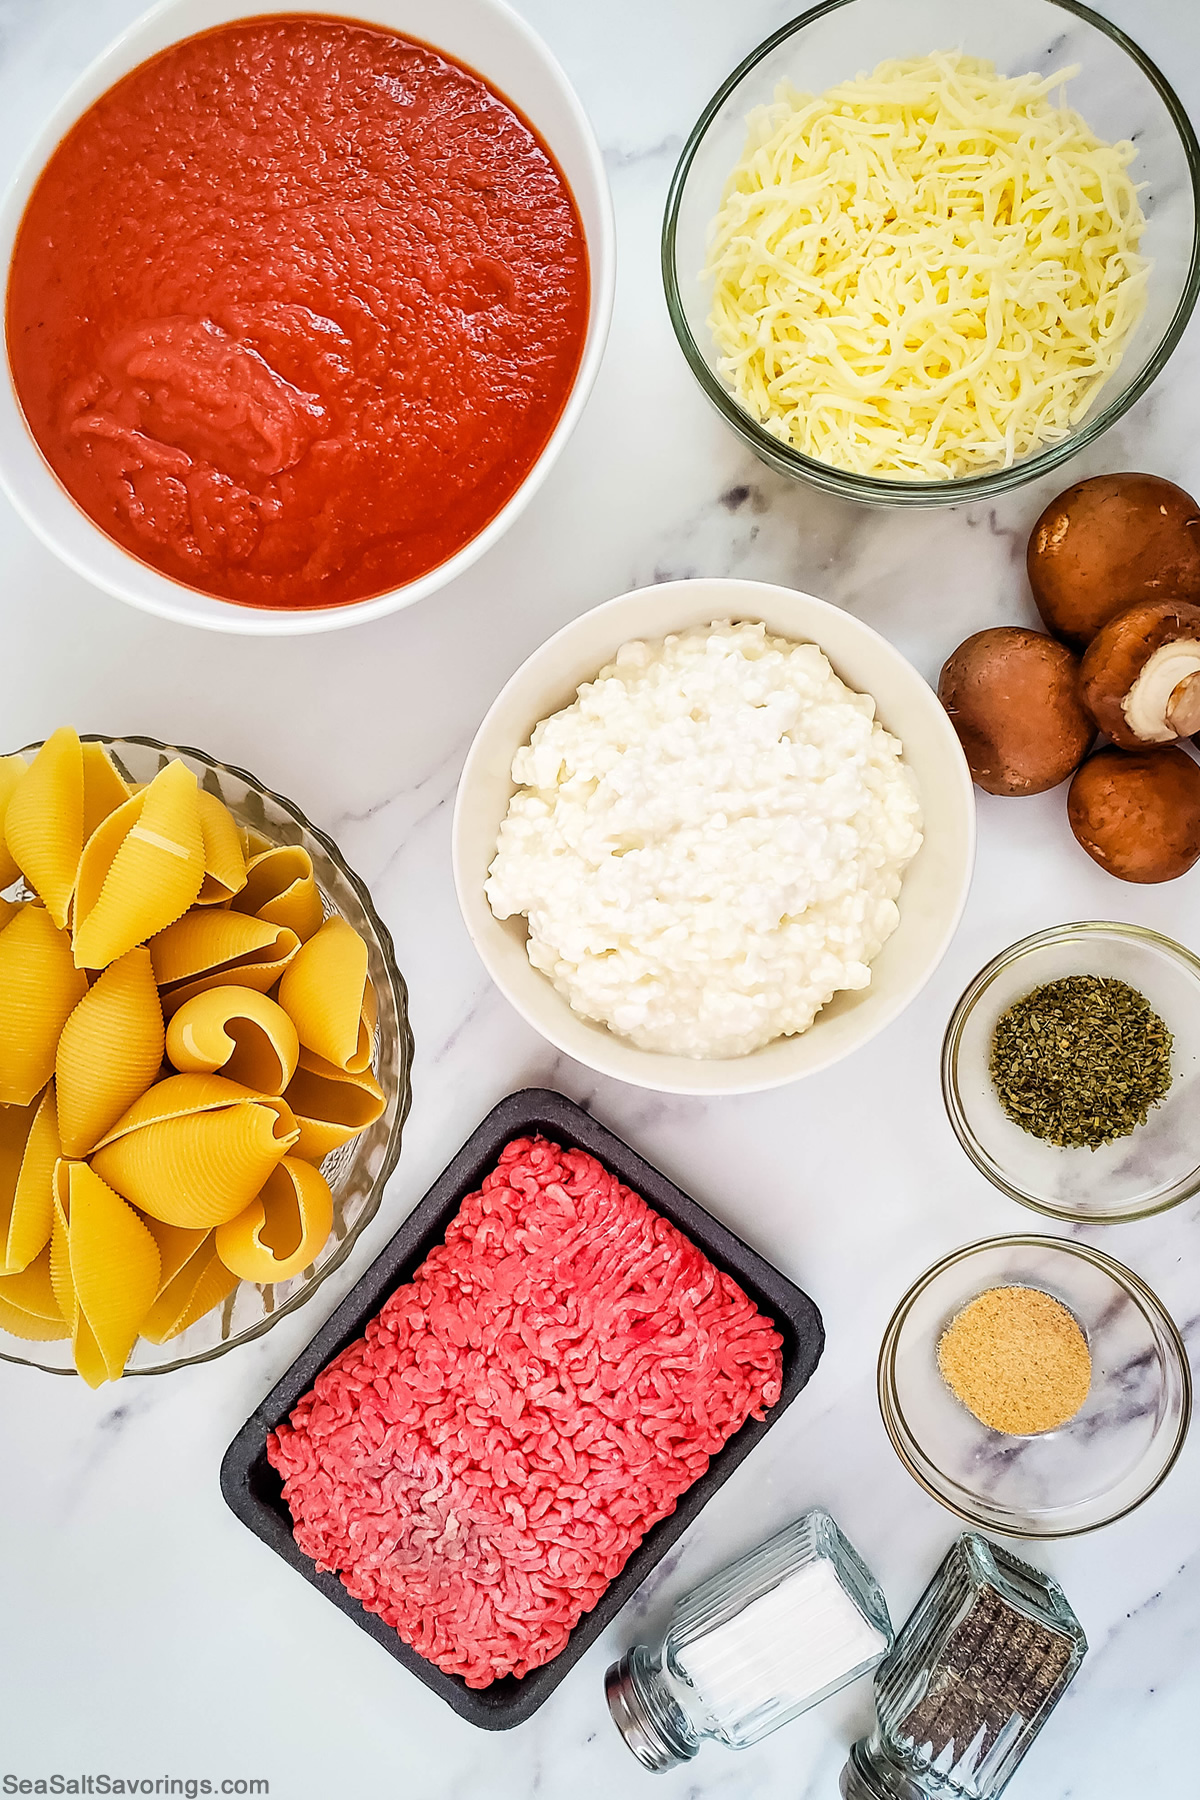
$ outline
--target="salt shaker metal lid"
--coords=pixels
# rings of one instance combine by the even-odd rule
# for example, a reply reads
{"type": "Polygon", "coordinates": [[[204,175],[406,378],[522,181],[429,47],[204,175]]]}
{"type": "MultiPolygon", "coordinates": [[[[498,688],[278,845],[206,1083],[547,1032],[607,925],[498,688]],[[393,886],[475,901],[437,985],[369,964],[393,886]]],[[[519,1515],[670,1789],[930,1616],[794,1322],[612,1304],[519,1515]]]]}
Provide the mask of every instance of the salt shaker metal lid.
{"type": "Polygon", "coordinates": [[[629,1748],[644,1766],[659,1772],[692,1758],[707,1737],[734,1749],[745,1748],[875,1667],[893,1641],[891,1624],[882,1590],[830,1516],[815,1508],[773,1538],[711,1577],[676,1606],[661,1647],[635,1645],[606,1675],[606,1693],[610,1711],[629,1748]]]}

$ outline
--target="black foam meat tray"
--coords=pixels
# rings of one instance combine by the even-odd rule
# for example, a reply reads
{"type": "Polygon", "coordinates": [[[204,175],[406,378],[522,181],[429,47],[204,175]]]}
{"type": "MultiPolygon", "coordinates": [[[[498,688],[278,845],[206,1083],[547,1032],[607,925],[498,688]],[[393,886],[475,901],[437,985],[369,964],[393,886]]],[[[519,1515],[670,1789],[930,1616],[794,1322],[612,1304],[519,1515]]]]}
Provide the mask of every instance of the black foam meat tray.
{"type": "Polygon", "coordinates": [[[769,1429],[809,1380],[821,1355],[825,1336],[818,1308],[801,1290],[582,1108],[553,1090],[527,1089],[504,1098],[483,1121],[364,1275],[239,1431],[222,1461],[221,1488],[229,1507],[249,1529],[464,1718],[483,1729],[507,1729],[527,1720],[612,1620],[709,1499],[769,1429]],[[440,1243],[465,1197],[478,1189],[508,1142],[538,1133],[563,1146],[584,1149],[684,1233],[718,1267],[731,1275],[782,1335],[782,1394],[761,1422],[749,1418],[712,1459],[707,1470],[680,1497],[673,1512],[651,1527],[593,1609],[579,1620],[563,1649],[550,1661],[521,1678],[506,1676],[481,1689],[469,1689],[461,1677],[443,1672],[403,1642],[397,1632],[348,1593],[336,1573],[322,1572],[296,1544],[280,1478],[265,1455],[267,1434],[287,1418],[322,1370],[359,1337],[395,1289],[408,1281],[431,1250],[440,1243]]]}

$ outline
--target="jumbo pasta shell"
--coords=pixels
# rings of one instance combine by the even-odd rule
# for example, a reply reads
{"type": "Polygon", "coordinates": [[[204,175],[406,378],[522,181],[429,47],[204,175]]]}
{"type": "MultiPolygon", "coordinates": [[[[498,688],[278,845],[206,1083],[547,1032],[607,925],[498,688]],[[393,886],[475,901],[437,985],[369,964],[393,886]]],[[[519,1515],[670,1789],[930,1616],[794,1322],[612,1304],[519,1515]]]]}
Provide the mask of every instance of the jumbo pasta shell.
{"type": "Polygon", "coordinates": [[[27,1106],[52,1077],[58,1040],[67,1019],[88,988],[85,974],[73,962],[68,933],[56,927],[44,907],[29,905],[21,908],[0,934],[0,1104],[27,1106]]]}
{"type": "Polygon", "coordinates": [[[206,905],[227,903],[244,888],[247,877],[247,865],[239,827],[228,809],[218,797],[200,788],[198,798],[204,853],[204,875],[196,904],[206,905]]]}
{"type": "Polygon", "coordinates": [[[118,1378],[123,1372],[123,1365],[116,1376],[110,1376],[107,1360],[85,1314],[77,1310],[74,1316],[71,1329],[72,1347],[76,1371],[87,1384],[94,1389],[102,1385],[106,1380],[118,1378]]]}
{"type": "Polygon", "coordinates": [[[273,846],[253,858],[248,868],[245,886],[234,902],[235,909],[293,930],[302,944],[315,935],[323,923],[324,911],[310,855],[302,846],[273,846]]]}
{"type": "Polygon", "coordinates": [[[186,1307],[160,1341],[166,1341],[180,1335],[226,1299],[240,1285],[239,1278],[226,1268],[217,1255],[214,1246],[206,1250],[200,1262],[198,1277],[186,1307]]]}
{"type": "Polygon", "coordinates": [[[66,1163],[68,1186],[68,1245],[76,1304],[86,1316],[104,1355],[111,1379],[122,1370],[141,1322],[159,1287],[160,1260],[157,1246],[143,1219],[84,1162],[66,1163]]]}
{"type": "Polygon", "coordinates": [[[301,1044],[322,1059],[340,1069],[355,1073],[365,1070],[371,1061],[374,995],[368,980],[368,953],[366,943],[340,915],[332,915],[309,941],[303,945],[282,975],[278,1000],[296,1023],[301,1044]]]}
{"type": "Polygon", "coordinates": [[[164,931],[156,935],[149,946],[159,987],[168,988],[202,976],[219,974],[228,967],[277,951],[280,929],[239,912],[193,909],[164,931]]]}
{"type": "Polygon", "coordinates": [[[131,789],[117,770],[104,746],[94,741],[81,744],[84,790],[82,845],[86,844],[103,821],[130,797],[131,789]]]}
{"type": "Polygon", "coordinates": [[[150,953],[143,947],[129,951],[106,968],[67,1019],[57,1047],[56,1066],[59,1123],[65,1156],[84,1157],[159,1075],[164,1051],[164,1024],[150,953]]]}
{"type": "Polygon", "coordinates": [[[26,1270],[49,1244],[53,1219],[53,1180],[55,1166],[61,1153],[57,1123],[53,1083],[30,1108],[0,1108],[0,1274],[26,1270]]]}
{"type": "Polygon", "coordinates": [[[53,1295],[62,1317],[68,1323],[69,1333],[73,1330],[76,1312],[76,1301],[70,1266],[68,1220],[69,1172],[70,1164],[61,1160],[56,1166],[53,1179],[54,1214],[49,1252],[49,1266],[53,1295]]]}
{"type": "Polygon", "coordinates": [[[40,1103],[40,1096],[24,1106],[7,1105],[0,1108],[0,1205],[6,1197],[10,1201],[16,1185],[28,1137],[40,1103]]]}
{"type": "MultiPolygon", "coordinates": [[[[165,1077],[141,1095],[98,1142],[96,1148],[101,1149],[118,1138],[144,1126],[224,1107],[243,1101],[254,1101],[260,1097],[218,1073],[188,1072],[165,1077]]],[[[265,1103],[275,1106],[281,1104],[273,1098],[265,1103]]]]}
{"type": "Polygon", "coordinates": [[[386,1108],[386,1095],[369,1070],[356,1073],[344,1072],[302,1048],[297,1072],[284,1095],[296,1119],[300,1133],[293,1154],[317,1165],[331,1152],[349,1141],[381,1117],[386,1108]]]}
{"type": "Polygon", "coordinates": [[[76,733],[64,727],[47,740],[28,770],[20,757],[4,759],[0,767],[0,809],[6,840],[11,827],[13,844],[0,861],[0,886],[9,885],[19,864],[28,881],[39,892],[56,924],[66,926],[83,847],[104,819],[128,798],[129,790],[101,743],[81,743],[76,733]]]}
{"type": "Polygon", "coordinates": [[[252,827],[244,826],[241,833],[244,851],[248,865],[273,846],[272,839],[252,827]]]}
{"type": "Polygon", "coordinates": [[[81,856],[74,900],[74,923],[93,911],[98,903],[117,853],[132,827],[138,822],[143,808],[145,787],[138,789],[101,821],[86,841],[81,856]]]}
{"type": "Polygon", "coordinates": [[[196,995],[216,986],[241,985],[265,993],[272,987],[301,947],[294,932],[234,911],[196,908],[154,938],[149,946],[167,1018],[196,995]]]}
{"type": "Polygon", "coordinates": [[[216,1251],[226,1267],[243,1279],[259,1283],[283,1282],[301,1273],[313,1262],[328,1239],[333,1223],[333,1202],[330,1187],[318,1170],[307,1162],[285,1156],[253,1201],[233,1219],[215,1230],[216,1251]]]}
{"type": "MultiPolygon", "coordinates": [[[[56,1175],[56,1226],[65,1237],[72,1303],[69,1317],[77,1369],[90,1386],[119,1378],[159,1287],[160,1257],[153,1235],[133,1209],[84,1162],[61,1162],[56,1175]]],[[[61,1275],[54,1285],[59,1304],[61,1275]]]]}
{"type": "Polygon", "coordinates": [[[142,1336],[159,1345],[178,1335],[229,1295],[239,1284],[239,1278],[226,1269],[217,1255],[212,1231],[188,1231],[153,1220],[146,1221],[159,1246],[162,1267],[159,1291],[141,1329],[142,1336]]]}
{"type": "Polygon", "coordinates": [[[186,1082],[220,1082],[222,1077],[180,1075],[164,1081],[138,1102],[91,1157],[92,1168],[120,1194],[154,1219],[192,1229],[213,1227],[238,1214],[261,1188],[271,1171],[299,1139],[299,1127],[284,1100],[245,1095],[232,1083],[224,1083],[236,1095],[232,1103],[137,1121],[139,1109],[153,1109],[155,1092],[186,1082]]]}
{"type": "Polygon", "coordinates": [[[204,875],[204,850],[196,777],[182,762],[168,763],[147,787],[106,819],[86,846],[80,866],[79,892],[76,910],[74,953],[78,967],[100,969],[179,919],[197,898],[204,875]],[[113,820],[127,826],[119,844],[112,848],[113,820]]]}
{"type": "Polygon", "coordinates": [[[173,1226],[148,1217],[145,1221],[159,1249],[160,1261],[160,1273],[157,1299],[211,1237],[211,1233],[204,1229],[190,1229],[173,1226]]]}
{"type": "Polygon", "coordinates": [[[165,1043],[169,1060],[180,1071],[218,1072],[255,1093],[281,1096],[294,1075],[299,1057],[299,1041],[295,1026],[284,1010],[266,995],[244,986],[215,986],[191,998],[173,1014],[165,1043]]]}
{"type": "Polygon", "coordinates": [[[77,734],[69,728],[59,728],[46,740],[10,796],[5,816],[5,840],[12,859],[45,904],[52,920],[61,930],[66,924],[83,845],[84,789],[82,748],[77,734]]]}
{"type": "Polygon", "coordinates": [[[25,1267],[25,1263],[9,1262],[7,1249],[17,1186],[28,1140],[40,1103],[40,1098],[25,1106],[0,1106],[0,1273],[11,1273],[25,1267]]]}
{"type": "Polygon", "coordinates": [[[26,903],[21,901],[17,901],[0,898],[0,932],[17,916],[26,903]]]}
{"type": "Polygon", "coordinates": [[[5,833],[5,822],[9,804],[17,785],[27,771],[28,766],[19,755],[0,756],[0,888],[6,888],[17,879],[20,870],[7,845],[5,833]]]}
{"type": "Polygon", "coordinates": [[[70,1335],[70,1328],[59,1309],[50,1276],[50,1253],[48,1245],[33,1262],[20,1273],[0,1277],[0,1327],[19,1338],[32,1341],[62,1340],[70,1335]]]}

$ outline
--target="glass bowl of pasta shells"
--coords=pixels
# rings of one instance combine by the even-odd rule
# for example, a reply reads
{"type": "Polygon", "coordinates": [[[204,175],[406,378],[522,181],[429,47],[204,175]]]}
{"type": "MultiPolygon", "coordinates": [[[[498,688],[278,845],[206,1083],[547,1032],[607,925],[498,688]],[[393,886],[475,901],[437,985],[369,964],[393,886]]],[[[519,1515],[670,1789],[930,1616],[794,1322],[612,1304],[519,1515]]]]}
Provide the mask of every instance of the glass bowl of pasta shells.
{"type": "Polygon", "coordinates": [[[331,842],[289,801],[203,752],[139,737],[83,737],[67,728],[0,760],[0,1358],[56,1373],[79,1373],[92,1387],[126,1374],[161,1374],[225,1354],[297,1309],[344,1260],[375,1211],[397,1158],[410,1099],[411,1040],[405,984],[367,890],[331,842]]]}
{"type": "Polygon", "coordinates": [[[1182,335],[1200,288],[1200,146],[1177,95],[1147,55],[1108,19],[1070,0],[825,0],[791,21],[749,54],[710,101],[686,143],[668,195],[661,255],[668,305],[678,340],[703,391],[742,439],[772,469],[851,499],[911,507],[985,499],[1047,473],[1096,439],[1148,389],[1182,335]]]}

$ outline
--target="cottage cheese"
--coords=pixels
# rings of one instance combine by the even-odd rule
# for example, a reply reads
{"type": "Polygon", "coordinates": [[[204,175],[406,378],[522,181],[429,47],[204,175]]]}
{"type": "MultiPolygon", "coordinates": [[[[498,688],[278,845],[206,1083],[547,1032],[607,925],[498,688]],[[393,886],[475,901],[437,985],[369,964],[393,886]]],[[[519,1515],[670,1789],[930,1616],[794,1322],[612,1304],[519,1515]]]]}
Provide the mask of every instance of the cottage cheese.
{"type": "Polygon", "coordinates": [[[868,986],[871,962],[896,926],[902,873],[922,842],[918,796],[899,743],[875,721],[873,700],[846,687],[818,647],[771,636],[760,623],[717,623],[653,643],[630,641],[569,706],[539,724],[511,767],[520,791],[511,799],[485,889],[495,916],[528,919],[528,956],[581,1016],[603,1023],[645,1050],[696,1058],[735,1057],[807,1028],[836,991],[868,986]]]}

